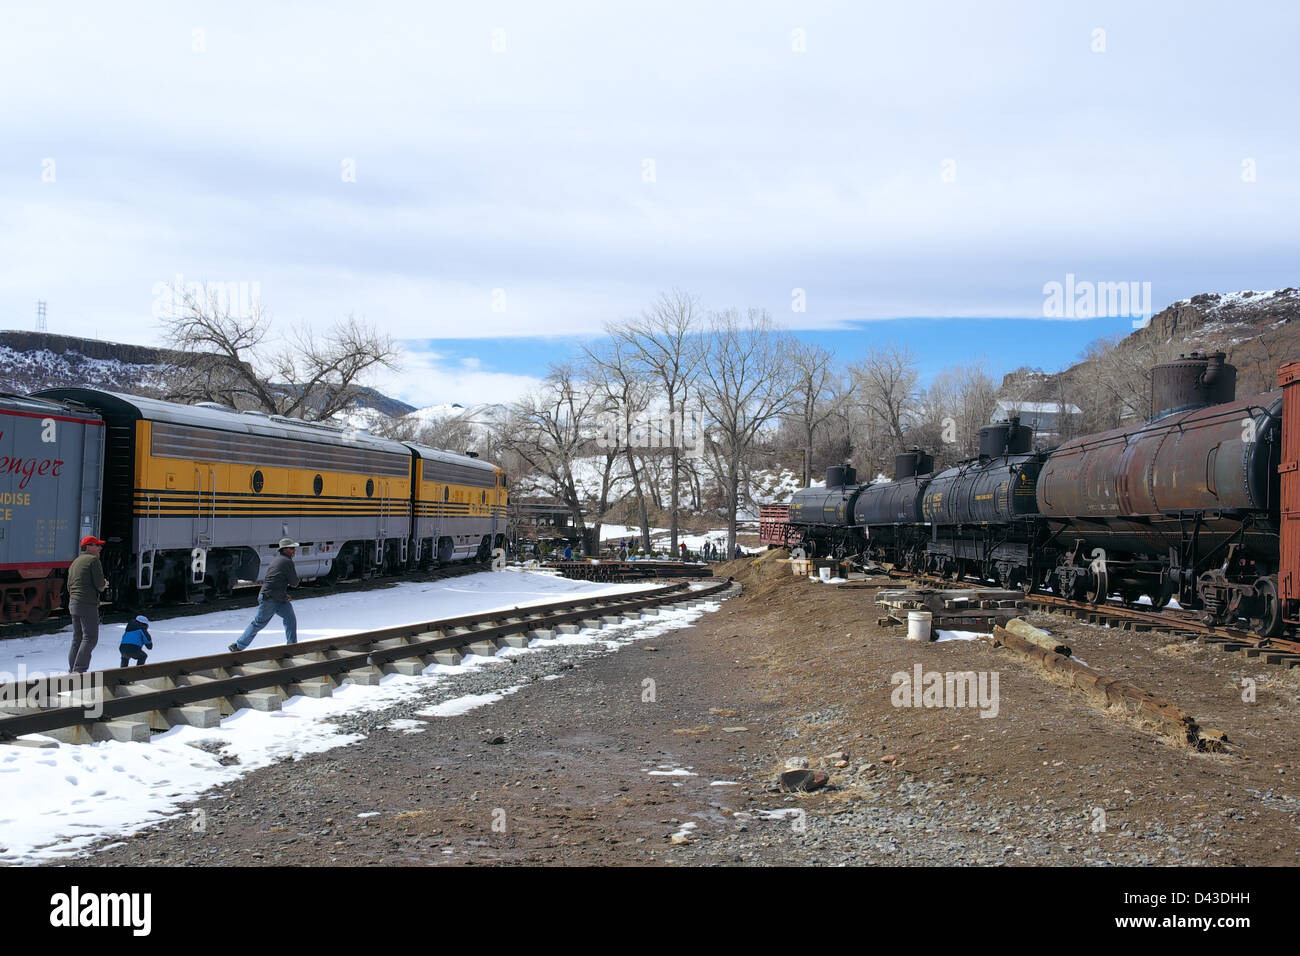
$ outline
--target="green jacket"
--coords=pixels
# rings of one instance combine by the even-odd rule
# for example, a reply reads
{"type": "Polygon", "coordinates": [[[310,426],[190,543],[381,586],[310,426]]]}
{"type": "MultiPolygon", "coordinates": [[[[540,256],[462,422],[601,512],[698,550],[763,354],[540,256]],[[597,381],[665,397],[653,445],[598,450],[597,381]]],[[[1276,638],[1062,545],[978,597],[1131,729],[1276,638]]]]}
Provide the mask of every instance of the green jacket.
{"type": "Polygon", "coordinates": [[[106,588],[106,580],[99,557],[83,552],[74,560],[69,568],[67,582],[70,603],[75,602],[98,605],[100,592],[106,588]]]}

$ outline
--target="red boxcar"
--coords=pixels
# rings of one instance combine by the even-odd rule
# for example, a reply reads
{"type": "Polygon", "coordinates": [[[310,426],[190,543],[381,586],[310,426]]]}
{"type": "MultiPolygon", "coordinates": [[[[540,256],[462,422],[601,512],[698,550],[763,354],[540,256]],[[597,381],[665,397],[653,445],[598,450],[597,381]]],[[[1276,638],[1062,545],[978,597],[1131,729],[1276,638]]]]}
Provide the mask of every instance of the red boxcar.
{"type": "Polygon", "coordinates": [[[788,524],[789,512],[789,505],[761,505],[760,510],[760,543],[772,547],[788,548],[798,544],[802,536],[801,530],[788,524]]]}
{"type": "Polygon", "coordinates": [[[1280,477],[1280,552],[1278,584],[1283,607],[1283,620],[1291,624],[1300,624],[1300,362],[1293,362],[1282,367],[1278,373],[1278,384],[1283,390],[1282,448],[1279,467],[1280,477]]]}

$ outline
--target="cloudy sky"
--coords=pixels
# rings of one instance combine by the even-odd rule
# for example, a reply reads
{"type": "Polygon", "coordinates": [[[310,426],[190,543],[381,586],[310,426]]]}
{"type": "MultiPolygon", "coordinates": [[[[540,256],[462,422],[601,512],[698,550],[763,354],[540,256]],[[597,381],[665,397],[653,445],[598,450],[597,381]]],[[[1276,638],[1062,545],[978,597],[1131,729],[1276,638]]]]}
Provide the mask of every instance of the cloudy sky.
{"type": "Polygon", "coordinates": [[[1151,282],[1154,309],[1193,293],[1297,285],[1300,133],[1295,114],[1300,7],[1292,3],[933,3],[833,5],[798,3],[138,3],[4,3],[0,20],[0,327],[32,328],[36,299],[47,300],[50,331],[158,345],[157,289],[170,281],[254,284],[278,326],[327,322],[352,311],[407,342],[407,371],[380,384],[414,404],[510,397],[544,370],[538,365],[674,285],[696,291],[708,306],[756,306],[849,356],[881,338],[923,335],[958,357],[984,352],[998,369],[1025,362],[1059,368],[1092,337],[1131,327],[1128,316],[1081,323],[1044,320],[1044,283],[1063,280],[1151,282]],[[1032,320],[1023,336],[974,317],[1032,320]]]}

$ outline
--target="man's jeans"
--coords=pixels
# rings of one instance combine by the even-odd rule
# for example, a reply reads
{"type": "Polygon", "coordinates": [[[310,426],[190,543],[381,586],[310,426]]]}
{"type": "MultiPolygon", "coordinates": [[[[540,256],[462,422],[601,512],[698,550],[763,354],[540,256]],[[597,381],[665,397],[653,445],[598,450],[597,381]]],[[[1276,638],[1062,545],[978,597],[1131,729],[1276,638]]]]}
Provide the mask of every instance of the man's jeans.
{"type": "Polygon", "coordinates": [[[240,650],[247,648],[257,633],[269,623],[274,616],[279,615],[284,623],[287,644],[296,644],[296,618],[290,601],[281,601],[259,594],[258,612],[236,643],[240,650]]]}

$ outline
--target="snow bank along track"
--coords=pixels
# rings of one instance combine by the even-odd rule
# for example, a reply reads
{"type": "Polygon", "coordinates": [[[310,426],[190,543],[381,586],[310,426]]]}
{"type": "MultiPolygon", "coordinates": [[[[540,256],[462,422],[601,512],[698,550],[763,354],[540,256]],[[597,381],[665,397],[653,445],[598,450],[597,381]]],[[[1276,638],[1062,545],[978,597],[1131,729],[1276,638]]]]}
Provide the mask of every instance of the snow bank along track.
{"type": "MultiPolygon", "coordinates": [[[[54,707],[5,707],[0,722],[0,742],[14,743],[21,735],[44,734],[73,744],[104,740],[148,741],[152,730],[165,730],[179,723],[210,728],[238,709],[277,710],[289,696],[327,697],[343,681],[374,685],[388,672],[415,676],[431,663],[457,664],[462,651],[493,655],[502,644],[523,647],[531,640],[655,615],[657,606],[693,606],[739,588],[728,579],[693,591],[684,583],[616,595],[584,598],[533,607],[507,609],[316,640],[96,672],[92,676],[102,680],[102,696],[97,703],[86,690],[63,693],[54,707]]],[[[30,701],[38,680],[0,686],[0,701],[30,701]]]]}
{"type": "MultiPolygon", "coordinates": [[[[428,571],[409,574],[378,575],[326,584],[317,579],[294,589],[294,597],[310,598],[390,587],[404,583],[424,583],[488,571],[491,566],[478,563],[450,565],[428,571]]],[[[197,603],[160,605],[145,610],[151,621],[162,620],[237,609],[256,608],[260,585],[250,584],[236,589],[231,596],[197,603]]],[[[21,622],[0,624],[0,640],[13,639],[55,633],[71,625],[71,620],[65,604],[43,621],[36,623],[21,622]]],[[[140,611],[136,610],[120,610],[108,605],[101,605],[101,624],[126,623],[140,611]]]]}
{"type": "MultiPolygon", "coordinates": [[[[1258,658],[1265,663],[1288,667],[1300,666],[1300,642],[1282,638],[1269,638],[1240,629],[1205,623],[1196,617],[1196,612],[1166,608],[1162,610],[1137,608],[1111,601],[1097,604],[1038,593],[1026,593],[1024,600],[1025,609],[1070,616],[1085,623],[1106,625],[1125,630],[1148,631],[1183,635],[1227,652],[1240,652],[1251,658],[1258,658]]],[[[891,570],[890,577],[915,580],[951,587],[952,580],[891,570]]],[[[962,588],[993,588],[988,583],[961,581],[962,588]]]]}

